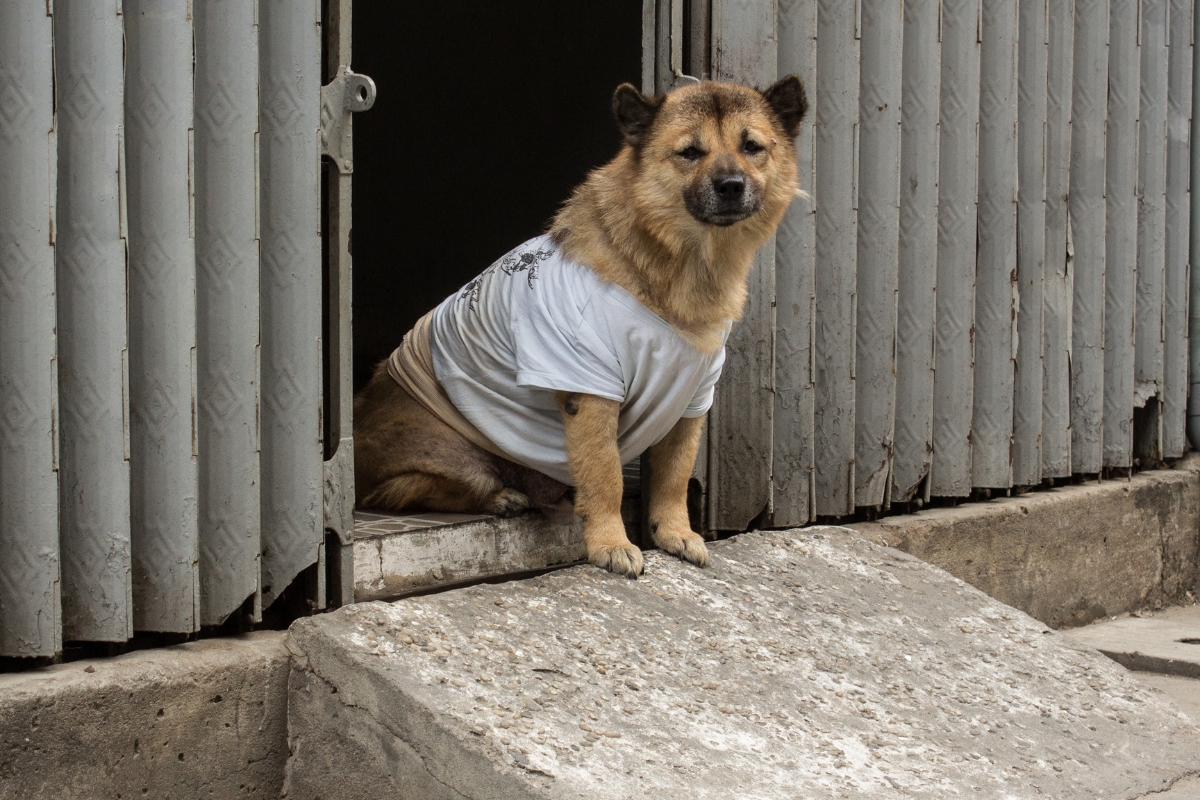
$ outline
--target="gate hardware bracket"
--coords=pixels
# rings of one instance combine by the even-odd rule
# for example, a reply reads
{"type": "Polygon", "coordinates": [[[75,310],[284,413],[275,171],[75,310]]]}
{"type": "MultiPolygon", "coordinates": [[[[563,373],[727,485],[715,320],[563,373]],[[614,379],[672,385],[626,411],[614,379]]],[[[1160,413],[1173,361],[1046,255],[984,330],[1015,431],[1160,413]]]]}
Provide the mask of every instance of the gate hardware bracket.
{"type": "Polygon", "coordinates": [[[348,66],[341,66],[334,80],[321,88],[320,136],[321,153],[330,157],[336,165],[340,173],[347,174],[353,172],[353,153],[351,113],[369,110],[373,106],[376,95],[375,84],[370,77],[352,72],[348,66]]]}

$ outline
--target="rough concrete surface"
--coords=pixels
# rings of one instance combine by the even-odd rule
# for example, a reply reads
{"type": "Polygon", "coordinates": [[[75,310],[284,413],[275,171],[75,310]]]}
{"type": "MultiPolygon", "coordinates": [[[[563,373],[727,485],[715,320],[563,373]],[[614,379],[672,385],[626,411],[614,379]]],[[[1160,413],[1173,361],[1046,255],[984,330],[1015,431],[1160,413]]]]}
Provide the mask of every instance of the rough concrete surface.
{"type": "Polygon", "coordinates": [[[1122,617],[1101,621],[1070,631],[1070,635],[1081,644],[1098,650],[1129,669],[1176,675],[1200,679],[1200,605],[1164,609],[1157,613],[1122,617]]]}
{"type": "Polygon", "coordinates": [[[509,584],[480,586],[392,603],[366,603],[294,623],[287,643],[294,656],[290,681],[288,798],[642,798],[824,798],[828,797],[1127,798],[1162,790],[1200,766],[1200,734],[1193,723],[1110,661],[936,568],[840,528],[741,535],[711,547],[712,565],[704,570],[649,552],[644,579],[631,581],[583,566],[509,584]]]}
{"type": "Polygon", "coordinates": [[[95,800],[99,798],[278,798],[286,759],[286,702],[288,659],[281,632],[267,632],[131,653],[117,658],[74,662],[23,673],[0,675],[0,798],[7,800],[41,798],[95,800]]]}
{"type": "Polygon", "coordinates": [[[1191,454],[1172,469],[1144,472],[1125,479],[1069,486],[1015,497],[929,510],[849,526],[879,543],[892,546],[938,566],[992,596],[1027,613],[1054,628],[1080,626],[1097,619],[1142,608],[1180,602],[1196,584],[1200,525],[1200,454],[1191,454]]]}

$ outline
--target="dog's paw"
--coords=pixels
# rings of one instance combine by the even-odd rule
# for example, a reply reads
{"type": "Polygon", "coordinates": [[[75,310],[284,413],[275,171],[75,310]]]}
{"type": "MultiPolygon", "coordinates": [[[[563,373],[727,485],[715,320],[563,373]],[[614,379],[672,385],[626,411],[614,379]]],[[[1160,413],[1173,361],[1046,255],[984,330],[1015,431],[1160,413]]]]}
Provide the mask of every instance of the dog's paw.
{"type": "Polygon", "coordinates": [[[502,517],[510,517],[518,515],[531,507],[531,502],[525,494],[509,488],[503,488],[488,498],[484,506],[484,512],[502,517]]]}
{"type": "Polygon", "coordinates": [[[588,547],[588,558],[589,562],[599,567],[632,579],[642,574],[644,566],[641,550],[629,542],[619,544],[588,547]]]}
{"type": "Polygon", "coordinates": [[[706,546],[702,537],[689,529],[679,530],[666,524],[653,526],[652,536],[655,543],[660,549],[703,568],[708,564],[709,558],[706,546]]]}

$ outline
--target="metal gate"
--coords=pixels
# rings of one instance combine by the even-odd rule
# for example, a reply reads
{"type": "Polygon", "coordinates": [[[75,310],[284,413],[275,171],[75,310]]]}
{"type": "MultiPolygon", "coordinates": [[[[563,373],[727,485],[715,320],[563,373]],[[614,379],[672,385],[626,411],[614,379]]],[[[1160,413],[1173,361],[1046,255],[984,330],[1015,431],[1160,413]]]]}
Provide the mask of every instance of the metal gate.
{"type": "Polygon", "coordinates": [[[191,633],[243,609],[254,619],[302,575],[301,598],[318,608],[351,600],[352,472],[350,429],[349,248],[350,113],[372,104],[374,85],[349,71],[350,0],[304,0],[49,0],[0,3],[0,656],[54,656],[66,640],[124,642],[140,631],[191,633]]]}
{"type": "Polygon", "coordinates": [[[756,263],[746,315],[735,328],[708,431],[708,450],[695,475],[707,490],[707,527],[744,530],[752,521],[785,527],[870,507],[1037,485],[1045,479],[1149,465],[1184,454],[1187,407],[1193,4],[1184,0],[645,0],[643,88],[660,92],[701,77],[763,86],[792,72],[805,79],[814,112],[797,139],[801,185],[814,193],[814,203],[795,202],[756,263]]]}

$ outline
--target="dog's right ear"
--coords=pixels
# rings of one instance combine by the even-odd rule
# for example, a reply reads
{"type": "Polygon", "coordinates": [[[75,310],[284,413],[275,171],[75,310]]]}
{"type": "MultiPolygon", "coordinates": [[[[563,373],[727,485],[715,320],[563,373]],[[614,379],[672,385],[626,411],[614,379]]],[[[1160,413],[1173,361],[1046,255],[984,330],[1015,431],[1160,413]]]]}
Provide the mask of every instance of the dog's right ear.
{"type": "Polygon", "coordinates": [[[650,128],[662,100],[644,95],[629,83],[623,83],[615,91],[612,103],[614,117],[626,143],[635,147],[639,146],[646,132],[650,128]]]}

